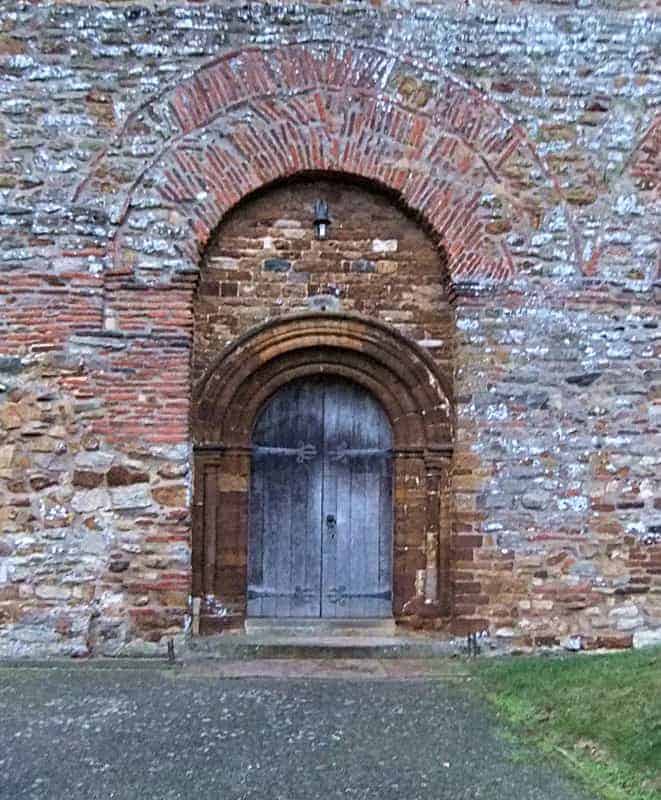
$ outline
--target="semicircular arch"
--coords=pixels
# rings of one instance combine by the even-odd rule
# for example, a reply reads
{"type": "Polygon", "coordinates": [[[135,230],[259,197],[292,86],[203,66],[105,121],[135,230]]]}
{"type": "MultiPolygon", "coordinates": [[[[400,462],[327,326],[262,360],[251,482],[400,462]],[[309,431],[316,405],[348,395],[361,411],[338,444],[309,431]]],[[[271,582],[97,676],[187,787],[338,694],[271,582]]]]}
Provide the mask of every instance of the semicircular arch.
{"type": "Polygon", "coordinates": [[[219,444],[232,447],[249,447],[253,422],[264,402],[286,383],[296,378],[323,373],[341,376],[360,384],[373,394],[382,405],[392,424],[395,449],[449,450],[452,442],[452,413],[450,384],[427,353],[405,337],[381,323],[352,314],[310,312],[280,318],[257,327],[229,346],[207,370],[194,389],[195,417],[193,423],[195,443],[201,446],[219,444]]]}
{"type": "Polygon", "coordinates": [[[448,270],[452,284],[503,281],[530,265],[530,248],[525,243],[549,227],[556,242],[562,228],[577,267],[581,259],[576,230],[554,178],[521,128],[483,92],[446,72],[382,48],[333,40],[319,40],[267,46],[253,46],[225,53],[173,87],[160,93],[131,114],[116,142],[102,153],[76,190],[75,201],[108,206],[116,224],[107,281],[132,279],[140,283],[166,283],[198,269],[200,253],[225,214],[250,193],[273,182],[307,172],[355,175],[389,189],[426,222],[448,253],[448,270]],[[140,156],[146,129],[150,132],[150,159],[140,156]],[[565,217],[564,226],[558,224],[558,214],[565,217]]]}

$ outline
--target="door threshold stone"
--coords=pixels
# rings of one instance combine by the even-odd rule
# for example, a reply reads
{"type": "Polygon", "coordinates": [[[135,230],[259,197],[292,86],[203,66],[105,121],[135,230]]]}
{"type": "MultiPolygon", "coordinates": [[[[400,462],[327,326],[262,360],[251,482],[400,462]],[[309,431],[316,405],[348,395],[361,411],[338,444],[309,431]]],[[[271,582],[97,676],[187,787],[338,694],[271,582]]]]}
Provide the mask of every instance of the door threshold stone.
{"type": "Polygon", "coordinates": [[[350,637],[355,635],[362,636],[396,636],[396,624],[394,619],[352,618],[329,619],[311,618],[248,618],[245,622],[245,633],[250,636],[262,635],[267,636],[305,637],[350,637]]]}
{"type": "Polygon", "coordinates": [[[368,629],[361,632],[354,631],[351,635],[291,632],[276,632],[228,633],[211,636],[190,638],[182,655],[184,661],[203,659],[239,660],[248,659],[365,659],[430,658],[458,655],[462,653],[461,645],[457,640],[413,635],[409,633],[377,633],[368,629]]]}

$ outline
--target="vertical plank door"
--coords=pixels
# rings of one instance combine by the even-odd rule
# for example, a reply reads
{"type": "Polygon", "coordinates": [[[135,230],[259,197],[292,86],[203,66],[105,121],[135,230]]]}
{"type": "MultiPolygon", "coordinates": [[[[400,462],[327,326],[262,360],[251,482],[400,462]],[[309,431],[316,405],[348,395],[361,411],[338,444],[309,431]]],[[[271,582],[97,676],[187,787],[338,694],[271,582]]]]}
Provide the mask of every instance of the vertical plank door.
{"type": "Polygon", "coordinates": [[[375,398],[356,384],[335,380],[326,383],[324,398],[324,436],[322,566],[322,587],[321,616],[333,618],[378,618],[392,616],[392,436],[389,421],[375,398]]]}
{"type": "Polygon", "coordinates": [[[258,418],[253,436],[248,567],[248,615],[258,617],[320,617],[321,519],[323,453],[323,400],[321,388],[317,383],[296,381],[285,386],[268,402],[258,418]]]}
{"type": "Polygon", "coordinates": [[[387,617],[392,615],[392,433],[385,413],[372,395],[358,385],[339,378],[322,376],[292,382],[278,391],[259,414],[253,436],[248,567],[248,615],[261,617],[387,617]]]}

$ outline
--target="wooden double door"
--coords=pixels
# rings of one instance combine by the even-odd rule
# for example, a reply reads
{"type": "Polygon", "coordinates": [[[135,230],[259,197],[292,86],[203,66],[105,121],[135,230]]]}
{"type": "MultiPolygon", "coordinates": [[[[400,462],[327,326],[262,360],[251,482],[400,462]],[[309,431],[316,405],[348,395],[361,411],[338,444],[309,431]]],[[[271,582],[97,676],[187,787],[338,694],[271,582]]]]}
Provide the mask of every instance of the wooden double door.
{"type": "Polygon", "coordinates": [[[393,506],[392,433],[389,421],[377,400],[359,385],[336,377],[321,376],[293,381],[279,390],[266,404],[259,415],[253,432],[248,559],[248,616],[256,617],[384,618],[392,616],[392,546],[393,506]]]}

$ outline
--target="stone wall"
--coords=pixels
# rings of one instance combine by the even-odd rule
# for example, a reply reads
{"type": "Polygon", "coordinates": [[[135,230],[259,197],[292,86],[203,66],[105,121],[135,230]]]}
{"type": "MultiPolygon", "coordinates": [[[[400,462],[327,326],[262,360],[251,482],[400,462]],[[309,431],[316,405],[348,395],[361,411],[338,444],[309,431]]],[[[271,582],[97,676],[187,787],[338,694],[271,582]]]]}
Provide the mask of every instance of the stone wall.
{"type": "Polygon", "coordinates": [[[239,206],[223,221],[205,253],[194,306],[195,325],[193,379],[195,384],[225,347],[257,325],[278,316],[312,310],[327,297],[331,307],[382,321],[428,349],[438,366],[451,380],[454,322],[447,296],[444,257],[416,220],[412,220],[381,193],[360,186],[320,179],[307,179],[271,189],[239,206]],[[315,240],[313,206],[317,197],[328,202],[331,222],[326,240],[315,240]]]}
{"type": "MultiPolygon", "coordinates": [[[[658,57],[660,23],[651,3],[588,3],[348,4],[312,6],[204,3],[3,4],[0,26],[0,455],[0,651],[3,655],[113,653],[142,647],[183,631],[189,613],[191,502],[190,400],[194,294],[201,264],[213,265],[212,234],[231,209],[251,192],[302,171],[350,174],[398,197],[440,246],[454,314],[456,435],[453,474],[453,614],[457,629],[488,629],[502,642],[552,643],[567,635],[582,636],[582,646],[627,645],[661,627],[661,506],[659,454],[659,271],[660,189],[658,57]]],[[[234,278],[228,277],[225,297],[231,309],[234,278]]]]}
{"type": "MultiPolygon", "coordinates": [[[[627,644],[633,632],[659,620],[659,456],[652,448],[659,429],[655,409],[658,369],[653,353],[658,346],[658,308],[615,288],[564,290],[542,283],[536,295],[514,293],[458,306],[458,398],[458,440],[455,480],[459,526],[465,511],[468,527],[483,536],[483,546],[461,564],[481,589],[478,598],[498,636],[514,636],[522,631],[538,641],[569,634],[581,634],[594,643],[627,644]]],[[[466,611],[477,611],[470,601],[466,611]]]]}

